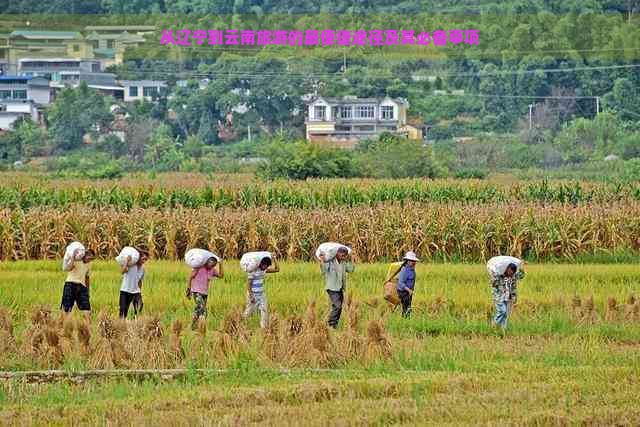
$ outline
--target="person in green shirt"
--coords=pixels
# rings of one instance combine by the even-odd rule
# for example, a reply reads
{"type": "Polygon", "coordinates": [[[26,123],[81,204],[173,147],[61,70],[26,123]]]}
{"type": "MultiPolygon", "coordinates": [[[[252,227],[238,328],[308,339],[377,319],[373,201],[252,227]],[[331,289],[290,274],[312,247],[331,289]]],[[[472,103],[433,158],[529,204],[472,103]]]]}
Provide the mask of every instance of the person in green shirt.
{"type": "Polygon", "coordinates": [[[329,326],[336,329],[341,315],[344,298],[344,294],[346,287],[346,273],[352,273],[355,269],[353,263],[348,261],[349,253],[347,248],[342,247],[337,250],[336,257],[328,261],[322,254],[319,259],[321,270],[325,280],[325,289],[330,300],[331,310],[328,320],[329,326]]]}

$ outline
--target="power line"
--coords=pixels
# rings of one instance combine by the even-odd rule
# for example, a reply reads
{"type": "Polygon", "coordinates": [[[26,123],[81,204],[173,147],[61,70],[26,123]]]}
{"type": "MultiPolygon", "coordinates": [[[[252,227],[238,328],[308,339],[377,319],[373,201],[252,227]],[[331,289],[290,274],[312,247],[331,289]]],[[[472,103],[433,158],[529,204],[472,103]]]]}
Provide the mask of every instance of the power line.
{"type": "MultiPolygon", "coordinates": [[[[478,77],[502,75],[512,75],[545,73],[560,73],[582,71],[600,70],[623,69],[640,68],[640,64],[627,64],[625,65],[597,66],[592,66],[568,68],[541,69],[500,71],[488,73],[483,72],[467,73],[463,72],[459,73],[438,73],[436,72],[432,75],[443,77],[478,77]]],[[[293,72],[288,71],[276,72],[243,73],[235,71],[231,72],[218,71],[214,72],[194,72],[184,73],[189,76],[206,78],[225,77],[231,77],[248,78],[288,76],[294,77],[335,78],[341,76],[336,73],[315,73],[293,72]]],[[[132,70],[130,73],[135,74],[144,74],[167,75],[174,76],[180,73],[173,72],[139,71],[132,70]]],[[[386,75],[382,76],[370,75],[366,78],[377,78],[382,79],[395,78],[397,77],[386,75]]],[[[413,78],[419,77],[426,78],[426,75],[414,75],[413,78]]]]}

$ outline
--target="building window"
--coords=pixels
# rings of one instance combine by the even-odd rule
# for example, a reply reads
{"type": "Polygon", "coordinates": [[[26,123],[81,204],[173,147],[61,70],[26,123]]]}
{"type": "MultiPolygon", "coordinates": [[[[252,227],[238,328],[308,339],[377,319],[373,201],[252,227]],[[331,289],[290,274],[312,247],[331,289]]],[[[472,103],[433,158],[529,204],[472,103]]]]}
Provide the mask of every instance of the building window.
{"type": "Polygon", "coordinates": [[[77,44],[73,44],[73,51],[75,52],[79,52],[80,50],[80,46],[77,44]]]}
{"type": "Polygon", "coordinates": [[[393,106],[382,106],[381,109],[381,118],[384,120],[393,120],[394,118],[394,110],[393,106]]]}
{"type": "Polygon", "coordinates": [[[352,117],[352,113],[353,109],[352,106],[345,106],[341,107],[341,113],[340,117],[343,119],[351,119],[352,117]]]}
{"type": "Polygon", "coordinates": [[[137,97],[138,95],[138,87],[136,86],[130,86],[129,89],[129,97],[137,97]]]}
{"type": "Polygon", "coordinates": [[[99,47],[99,41],[97,40],[92,40],[92,45],[93,49],[98,49],[99,47]]]}
{"type": "Polygon", "coordinates": [[[113,49],[114,47],[114,40],[107,40],[107,48],[109,49],[113,49]]]}
{"type": "Polygon", "coordinates": [[[356,106],[355,115],[356,118],[361,119],[373,119],[374,117],[374,106],[368,105],[358,105],[360,106],[356,106]]]}
{"type": "Polygon", "coordinates": [[[158,88],[154,86],[144,86],[143,89],[143,96],[146,97],[154,97],[158,95],[158,88]]]}
{"type": "Polygon", "coordinates": [[[12,95],[12,94],[11,90],[0,90],[0,99],[10,99],[12,95]]]}
{"type": "Polygon", "coordinates": [[[314,116],[315,120],[326,120],[326,106],[315,106],[314,109],[314,116]]]}
{"type": "Polygon", "coordinates": [[[374,126],[372,125],[362,125],[364,126],[359,126],[355,129],[357,129],[357,131],[366,132],[370,132],[374,131],[374,126]]]}
{"type": "Polygon", "coordinates": [[[27,98],[27,91],[25,90],[14,90],[13,93],[13,98],[16,99],[26,100],[27,98]]]}

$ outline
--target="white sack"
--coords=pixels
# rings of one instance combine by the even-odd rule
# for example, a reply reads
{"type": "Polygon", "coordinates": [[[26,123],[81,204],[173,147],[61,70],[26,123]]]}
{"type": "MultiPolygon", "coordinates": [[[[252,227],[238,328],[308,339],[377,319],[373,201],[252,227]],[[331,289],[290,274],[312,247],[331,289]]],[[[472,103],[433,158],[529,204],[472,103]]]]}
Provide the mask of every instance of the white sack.
{"type": "Polygon", "coordinates": [[[328,262],[334,259],[336,255],[339,248],[343,247],[347,249],[349,254],[351,254],[352,249],[343,244],[334,242],[325,242],[320,245],[317,249],[315,254],[318,259],[322,255],[324,255],[324,260],[328,262]]]}
{"type": "Polygon", "coordinates": [[[66,247],[65,253],[63,259],[62,269],[67,272],[72,266],[74,261],[82,259],[85,253],[86,249],[82,243],[75,241],[66,247]],[[74,253],[76,253],[75,259],[73,259],[74,253]]]}
{"type": "Polygon", "coordinates": [[[122,249],[120,253],[115,259],[118,264],[122,267],[124,267],[128,257],[132,258],[131,259],[128,266],[130,267],[136,264],[140,258],[140,254],[135,248],[127,246],[122,249]]]}
{"type": "Polygon", "coordinates": [[[215,254],[207,250],[198,248],[193,248],[195,249],[191,249],[185,253],[185,261],[190,267],[195,269],[198,268],[203,267],[210,258],[215,258],[219,263],[220,258],[215,254]]]}
{"type": "Polygon", "coordinates": [[[241,258],[240,263],[241,269],[245,272],[250,273],[256,270],[260,263],[263,258],[268,258],[272,259],[273,257],[271,253],[266,251],[259,251],[255,252],[249,252],[244,254],[241,258]]]}
{"type": "Polygon", "coordinates": [[[490,275],[495,276],[502,276],[505,272],[509,264],[516,264],[518,271],[521,268],[523,261],[517,258],[509,256],[497,256],[490,259],[487,263],[487,269],[490,275]]]}

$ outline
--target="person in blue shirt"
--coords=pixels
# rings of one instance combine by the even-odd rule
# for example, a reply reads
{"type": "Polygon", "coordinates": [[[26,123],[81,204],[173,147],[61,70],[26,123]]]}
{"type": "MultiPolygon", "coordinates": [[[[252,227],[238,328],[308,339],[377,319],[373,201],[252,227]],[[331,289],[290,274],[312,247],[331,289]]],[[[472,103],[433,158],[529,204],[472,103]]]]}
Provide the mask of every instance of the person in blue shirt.
{"type": "Polygon", "coordinates": [[[397,290],[402,306],[402,315],[406,318],[410,317],[412,300],[415,285],[416,275],[415,268],[416,264],[419,260],[413,251],[408,251],[403,258],[404,263],[398,275],[397,290]]]}

